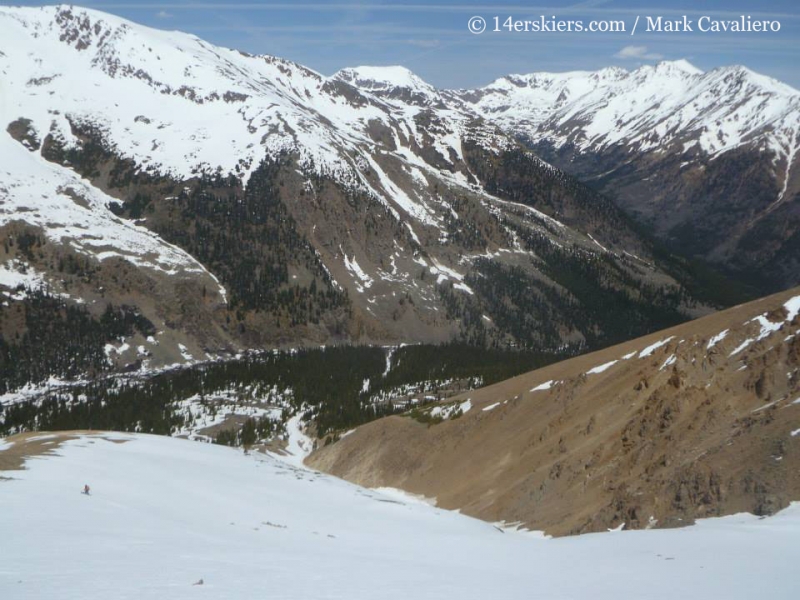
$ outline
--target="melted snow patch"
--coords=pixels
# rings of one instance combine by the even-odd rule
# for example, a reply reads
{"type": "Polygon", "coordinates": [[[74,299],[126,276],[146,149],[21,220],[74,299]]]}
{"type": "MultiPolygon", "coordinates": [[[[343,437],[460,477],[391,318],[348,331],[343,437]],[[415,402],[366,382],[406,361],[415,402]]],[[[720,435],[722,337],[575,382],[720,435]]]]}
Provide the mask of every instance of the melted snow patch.
{"type": "Polygon", "coordinates": [[[3,293],[15,299],[22,299],[26,296],[24,291],[15,293],[14,290],[21,287],[35,290],[47,287],[47,282],[44,276],[28,265],[18,260],[11,260],[0,266],[0,285],[10,289],[3,293]]]}
{"type": "Polygon", "coordinates": [[[595,367],[587,371],[587,375],[592,374],[597,374],[601,373],[605,371],[614,365],[619,361],[617,360],[613,360],[609,362],[595,367]]]}
{"type": "Polygon", "coordinates": [[[608,253],[610,251],[606,248],[595,239],[591,234],[587,234],[590,240],[595,244],[603,251],[608,253]]]}
{"type": "Polygon", "coordinates": [[[356,279],[356,287],[360,294],[366,289],[370,288],[374,282],[372,278],[364,271],[356,260],[355,254],[351,260],[344,252],[343,254],[344,260],[344,264],[347,269],[356,279]]]}
{"type": "Polygon", "coordinates": [[[432,264],[428,267],[432,273],[437,276],[437,284],[441,284],[449,279],[454,281],[453,287],[471,295],[474,295],[473,290],[463,282],[464,275],[452,269],[441,264],[434,257],[431,260],[432,264]]]}
{"type": "Polygon", "coordinates": [[[709,350],[724,339],[730,331],[729,329],[725,329],[725,330],[713,336],[709,341],[707,345],[707,350],[709,350]]]}
{"type": "Polygon", "coordinates": [[[729,358],[737,354],[746,348],[753,343],[756,339],[751,338],[747,339],[734,349],[729,355],[729,358]]]}
{"type": "Polygon", "coordinates": [[[671,354],[665,361],[658,370],[661,371],[674,364],[677,362],[677,358],[675,354],[671,354]]]}
{"type": "Polygon", "coordinates": [[[115,346],[109,343],[104,346],[104,352],[107,358],[110,358],[112,354],[121,355],[128,351],[130,349],[130,345],[126,342],[123,341],[119,347],[115,346]]]}
{"type": "Polygon", "coordinates": [[[178,348],[183,359],[187,361],[191,361],[194,359],[193,355],[189,352],[188,348],[184,345],[179,343],[178,348]]]}
{"type": "Polygon", "coordinates": [[[799,312],[800,314],[800,296],[795,296],[789,300],[783,305],[786,310],[788,314],[785,321],[792,321],[799,312]]]}
{"type": "Polygon", "coordinates": [[[549,380],[531,389],[530,392],[542,391],[550,389],[551,387],[557,383],[553,380],[549,380]]]}
{"type": "Polygon", "coordinates": [[[433,417],[440,417],[446,420],[457,414],[465,414],[473,407],[470,399],[467,400],[458,404],[454,404],[442,406],[436,406],[430,410],[430,415],[433,417]]]}
{"type": "Polygon", "coordinates": [[[752,323],[757,323],[760,327],[760,331],[756,337],[747,339],[734,349],[728,356],[733,356],[740,352],[752,344],[761,341],[782,328],[785,323],[791,322],[800,311],[800,296],[795,296],[783,304],[783,308],[787,311],[787,317],[781,321],[772,321],[767,318],[767,313],[765,313],[745,322],[745,325],[752,323]]]}
{"type": "Polygon", "coordinates": [[[761,329],[755,341],[760,341],[777,331],[783,326],[784,321],[774,322],[769,320],[763,315],[753,318],[753,321],[758,323],[761,327],[761,329]]]}
{"type": "Polygon", "coordinates": [[[675,336],[671,336],[667,338],[659,341],[647,347],[639,352],[639,358],[643,358],[651,355],[658,349],[664,346],[670,342],[675,336]]]}

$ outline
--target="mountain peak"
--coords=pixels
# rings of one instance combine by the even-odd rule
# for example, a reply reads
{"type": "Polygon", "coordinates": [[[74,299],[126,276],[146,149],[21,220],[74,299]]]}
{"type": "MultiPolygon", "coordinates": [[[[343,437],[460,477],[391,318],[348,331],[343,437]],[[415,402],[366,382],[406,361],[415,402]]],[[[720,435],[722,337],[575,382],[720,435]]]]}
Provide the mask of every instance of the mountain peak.
{"type": "Polygon", "coordinates": [[[406,67],[395,65],[393,66],[363,66],[342,69],[333,75],[333,79],[339,80],[380,97],[387,98],[418,106],[424,106],[440,103],[439,93],[436,88],[423,80],[406,67]]]}
{"type": "Polygon", "coordinates": [[[667,61],[661,61],[656,66],[657,70],[682,72],[688,75],[702,75],[704,72],[700,69],[696,67],[687,60],[685,59],[677,59],[679,60],[667,61]]]}
{"type": "Polygon", "coordinates": [[[422,91],[434,91],[434,87],[426,82],[406,67],[397,65],[387,66],[371,66],[365,65],[356,67],[342,69],[333,75],[333,78],[343,80],[360,88],[380,91],[395,88],[404,88],[422,91]]]}
{"type": "Polygon", "coordinates": [[[630,73],[642,77],[646,77],[657,76],[661,78],[680,78],[693,77],[703,75],[704,72],[693,65],[684,59],[670,61],[661,61],[655,64],[647,64],[643,65],[630,73]]]}

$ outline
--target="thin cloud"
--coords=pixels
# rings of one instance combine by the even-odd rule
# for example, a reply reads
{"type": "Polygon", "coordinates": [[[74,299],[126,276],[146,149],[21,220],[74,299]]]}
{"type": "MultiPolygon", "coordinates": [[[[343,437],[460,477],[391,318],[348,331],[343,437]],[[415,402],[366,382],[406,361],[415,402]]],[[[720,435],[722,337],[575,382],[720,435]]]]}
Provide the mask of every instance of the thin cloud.
{"type": "Polygon", "coordinates": [[[630,45],[624,47],[613,56],[616,58],[627,60],[659,60],[665,57],[661,54],[648,52],[646,46],[640,46],[630,45]]]}
{"type": "Polygon", "coordinates": [[[165,10],[161,10],[155,14],[158,19],[168,19],[173,18],[174,15],[170,13],[165,10]]]}
{"type": "MultiPolygon", "coordinates": [[[[524,11],[528,14],[572,14],[577,13],[631,16],[644,14],[701,16],[708,14],[708,10],[696,9],[677,9],[664,7],[647,9],[637,8],[617,7],[609,2],[599,0],[589,1],[569,6],[528,6],[517,4],[504,5],[442,4],[403,4],[397,3],[375,4],[337,2],[329,3],[296,3],[276,2],[256,3],[250,2],[230,3],[208,2],[164,3],[142,3],[123,2],[117,3],[99,2],[91,7],[98,9],[154,9],[181,10],[230,10],[299,11],[320,11],[363,10],[369,12],[454,12],[483,13],[514,12],[524,11]]],[[[780,12],[757,12],[758,18],[773,19],[796,20],[800,19],[800,14],[780,12]]],[[[724,18],[737,18],[741,16],[741,11],[722,10],[713,12],[715,17],[724,18]]]]}
{"type": "Polygon", "coordinates": [[[418,47],[423,48],[435,48],[439,46],[441,42],[437,39],[409,39],[405,41],[409,45],[418,47]]]}
{"type": "Polygon", "coordinates": [[[609,4],[610,0],[586,0],[570,6],[566,7],[571,10],[583,9],[592,8],[597,8],[609,4]]]}

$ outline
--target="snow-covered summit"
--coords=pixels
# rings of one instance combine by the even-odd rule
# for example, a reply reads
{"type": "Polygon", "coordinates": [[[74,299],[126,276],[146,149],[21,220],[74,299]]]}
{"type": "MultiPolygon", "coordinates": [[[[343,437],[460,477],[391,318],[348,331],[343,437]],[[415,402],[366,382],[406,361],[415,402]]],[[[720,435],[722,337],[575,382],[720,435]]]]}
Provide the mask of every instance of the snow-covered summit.
{"type": "Polygon", "coordinates": [[[341,69],[333,77],[351,82],[358,87],[363,87],[369,89],[387,89],[393,87],[403,87],[418,90],[431,90],[435,88],[403,66],[363,66],[341,69]]]}
{"type": "Polygon", "coordinates": [[[685,59],[678,59],[671,61],[661,61],[654,67],[658,70],[667,71],[675,71],[682,72],[688,75],[702,75],[703,71],[685,59]]]}
{"type": "Polygon", "coordinates": [[[786,158],[797,146],[800,121],[800,92],[789,86],[740,66],[723,67],[704,72],[683,59],[642,66],[632,71],[614,67],[595,72],[537,73],[502,78],[483,88],[459,92],[460,96],[488,118],[535,141],[546,140],[558,147],[569,142],[586,151],[619,144],[640,151],[669,147],[677,141],[687,147],[695,146],[710,156],[747,144],[758,144],[775,152],[778,158],[786,158]]]}
{"type": "MultiPolygon", "coordinates": [[[[460,156],[462,114],[441,106],[441,117],[449,117],[441,127],[427,128],[413,119],[422,108],[402,106],[320,74],[288,60],[267,56],[254,56],[209,44],[193,35],[153,29],[90,9],[61,6],[40,8],[0,8],[0,36],[4,41],[0,64],[4,92],[0,100],[0,120],[4,128],[11,123],[25,123],[29,138],[39,145],[48,138],[68,151],[81,145],[76,128],[98,132],[104,145],[119,158],[132,161],[140,170],[184,182],[201,174],[235,175],[244,185],[265,156],[295,153],[302,168],[333,179],[350,188],[358,188],[383,202],[396,217],[402,212],[430,224],[431,209],[386,176],[376,183],[365,175],[365,170],[381,171],[381,167],[371,159],[375,150],[374,129],[390,132],[387,150],[405,145],[405,151],[393,156],[405,165],[404,171],[437,171],[416,153],[423,147],[433,147],[443,157],[460,156]]],[[[389,69],[384,80],[413,84],[416,90],[435,91],[402,68],[389,69]]],[[[39,147],[24,147],[7,138],[17,152],[39,151],[39,147]]],[[[27,186],[9,172],[4,185],[27,186]]],[[[58,171],[70,165],[59,165],[48,169],[58,171]]]]}
{"type": "Polygon", "coordinates": [[[343,81],[395,104],[426,107],[433,106],[445,108],[446,104],[438,90],[408,69],[401,66],[361,66],[359,67],[342,69],[333,75],[334,79],[343,81]]]}

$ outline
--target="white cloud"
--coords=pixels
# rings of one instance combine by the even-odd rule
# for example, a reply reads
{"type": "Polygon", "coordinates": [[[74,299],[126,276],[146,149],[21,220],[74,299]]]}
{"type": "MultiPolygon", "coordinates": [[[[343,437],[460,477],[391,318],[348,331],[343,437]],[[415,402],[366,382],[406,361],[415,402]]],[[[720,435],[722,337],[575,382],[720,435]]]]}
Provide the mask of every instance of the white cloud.
{"type": "Polygon", "coordinates": [[[646,46],[640,46],[630,45],[624,47],[613,56],[616,58],[631,60],[659,60],[665,57],[661,54],[648,52],[646,46]]]}
{"type": "Polygon", "coordinates": [[[156,13],[156,17],[160,19],[168,19],[173,17],[173,15],[165,10],[160,10],[160,11],[156,13]]]}

